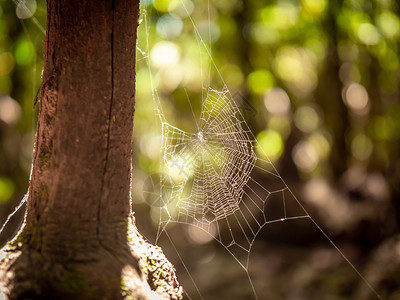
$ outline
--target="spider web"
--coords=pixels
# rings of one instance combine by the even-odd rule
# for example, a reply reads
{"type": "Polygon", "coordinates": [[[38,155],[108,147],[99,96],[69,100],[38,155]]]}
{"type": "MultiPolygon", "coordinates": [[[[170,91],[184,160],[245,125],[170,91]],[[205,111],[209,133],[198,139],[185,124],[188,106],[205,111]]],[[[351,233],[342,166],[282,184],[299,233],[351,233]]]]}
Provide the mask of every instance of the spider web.
{"type": "Polygon", "coordinates": [[[162,123],[162,144],[163,162],[166,173],[175,175],[168,185],[161,185],[163,199],[160,208],[160,225],[157,240],[170,222],[175,222],[193,225],[205,231],[224,246],[244,268],[248,269],[248,256],[254,241],[261,228],[269,223],[291,219],[310,218],[297,202],[288,214],[286,207],[287,199],[294,200],[289,189],[271,162],[257,157],[254,149],[258,146],[239,108],[231,97],[228,90],[218,91],[209,88],[206,98],[203,102],[198,132],[190,133],[183,131],[167,123],[162,123]],[[280,213],[269,216],[267,204],[272,200],[280,206],[280,213]],[[224,234],[228,230],[228,235],[224,234]]]}
{"type": "Polygon", "coordinates": [[[210,89],[204,102],[199,130],[196,134],[189,134],[173,127],[167,123],[163,123],[163,143],[162,147],[164,161],[168,168],[178,168],[180,173],[184,175],[182,182],[178,184],[175,189],[180,199],[176,207],[180,209],[178,215],[183,214],[198,222],[207,224],[225,218],[239,210],[239,205],[244,193],[243,189],[249,180],[256,158],[253,148],[252,141],[249,136],[249,132],[242,128],[247,124],[242,120],[238,109],[232,106],[226,92],[220,92],[210,89]],[[186,198],[184,194],[185,187],[190,184],[190,193],[186,198]],[[177,161],[177,157],[184,157],[183,161],[177,161]]]}
{"type": "MultiPolygon", "coordinates": [[[[242,107],[232,95],[212,57],[209,49],[183,2],[179,1],[191,22],[200,53],[200,61],[204,55],[208,58],[209,66],[201,70],[203,91],[201,113],[197,123],[189,95],[188,101],[196,123],[197,130],[193,132],[184,131],[168,122],[162,108],[160,97],[153,81],[148,53],[150,49],[148,36],[150,28],[147,7],[142,5],[142,15],[146,32],[146,51],[139,50],[147,64],[156,112],[160,119],[162,130],[162,161],[161,172],[158,176],[159,184],[154,185],[159,191],[157,203],[159,208],[159,217],[156,244],[163,233],[173,242],[167,231],[167,226],[171,223],[179,223],[197,227],[208,234],[226,249],[245,271],[256,299],[258,299],[256,290],[249,273],[249,261],[251,249],[258,234],[268,224],[289,220],[308,219],[327,239],[354,271],[377,297],[381,298],[377,292],[309,214],[287,185],[256,139],[249,127],[242,107]],[[222,88],[211,87],[211,67],[217,73],[219,78],[213,80],[213,84],[222,88]]],[[[202,297],[195,283],[192,279],[198,293],[202,297]]],[[[182,260],[190,278],[191,276],[182,260]]]]}
{"type": "MultiPolygon", "coordinates": [[[[162,200],[163,204],[160,208],[160,224],[159,236],[170,222],[178,222],[197,226],[211,235],[228,249],[238,261],[237,252],[243,251],[248,254],[257,234],[265,224],[273,222],[296,218],[308,218],[308,214],[299,207],[293,215],[288,216],[286,209],[286,199],[290,197],[290,191],[270,161],[258,158],[255,152],[257,144],[239,108],[231,97],[228,90],[218,91],[209,88],[206,98],[203,102],[198,131],[197,133],[189,133],[181,130],[167,123],[162,123],[162,149],[164,166],[168,174],[175,174],[175,180],[171,178],[172,185],[161,185],[162,189],[167,188],[170,192],[163,191],[161,195],[170,197],[162,200]],[[281,214],[267,218],[267,204],[269,199],[278,199],[281,205],[281,214]],[[220,231],[227,227],[231,235],[225,237],[220,231]]],[[[240,262],[244,268],[248,267],[240,262]]]]}

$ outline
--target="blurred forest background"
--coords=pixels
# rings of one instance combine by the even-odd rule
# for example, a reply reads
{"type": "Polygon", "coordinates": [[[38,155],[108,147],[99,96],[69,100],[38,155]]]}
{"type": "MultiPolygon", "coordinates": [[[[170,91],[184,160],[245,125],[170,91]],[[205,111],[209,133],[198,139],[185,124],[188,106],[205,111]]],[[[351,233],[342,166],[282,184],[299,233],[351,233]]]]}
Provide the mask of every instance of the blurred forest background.
{"type": "MultiPolygon", "coordinates": [[[[188,93],[195,115],[199,116],[204,89],[207,85],[202,76],[202,66],[210,61],[199,62],[199,42],[196,30],[210,47],[213,59],[229,89],[242,103],[250,125],[260,144],[289,186],[313,218],[384,299],[400,299],[400,131],[400,105],[399,96],[400,74],[400,3],[395,0],[280,0],[270,1],[144,0],[142,4],[142,13],[137,52],[136,105],[134,132],[134,172],[132,192],[137,223],[140,231],[153,243],[157,228],[157,220],[142,191],[146,177],[160,171],[161,126],[155,111],[154,87],[168,121],[175,126],[193,132],[195,124],[187,97],[188,93]]],[[[43,0],[0,0],[0,223],[4,222],[27,191],[36,122],[36,111],[32,111],[33,101],[41,81],[46,4],[43,0]]],[[[282,222],[265,226],[253,246],[248,270],[260,299],[377,299],[375,295],[309,219],[298,223],[282,222]]],[[[174,244],[164,237],[160,242],[166,254],[176,267],[179,279],[187,292],[187,299],[254,299],[246,273],[222,246],[188,226],[172,224],[167,228],[174,244]]],[[[4,244],[14,233],[23,216],[22,208],[0,236],[0,243],[4,244]]],[[[216,70],[210,68],[210,82],[217,78],[216,70]]]]}

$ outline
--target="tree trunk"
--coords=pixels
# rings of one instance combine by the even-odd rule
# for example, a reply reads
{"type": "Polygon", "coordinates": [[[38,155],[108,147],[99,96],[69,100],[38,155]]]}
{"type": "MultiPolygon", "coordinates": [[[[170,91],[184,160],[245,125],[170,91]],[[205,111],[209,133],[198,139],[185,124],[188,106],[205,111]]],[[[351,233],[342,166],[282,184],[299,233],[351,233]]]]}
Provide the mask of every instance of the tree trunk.
{"type": "Polygon", "coordinates": [[[155,294],[151,290],[166,298],[179,299],[182,292],[179,286],[172,266],[165,258],[160,249],[147,244],[137,232],[131,212],[130,188],[131,174],[131,142],[133,122],[136,37],[140,1],[118,0],[111,1],[47,0],[47,28],[44,53],[44,66],[38,122],[27,209],[24,226],[17,238],[4,250],[0,273],[2,291],[11,299],[37,298],[44,299],[116,299],[125,298],[146,299],[153,298],[155,294]]]}
{"type": "Polygon", "coordinates": [[[327,58],[324,70],[320,76],[319,84],[317,92],[317,100],[324,112],[325,123],[333,138],[330,157],[330,164],[333,174],[333,178],[338,178],[347,170],[347,162],[344,160],[347,158],[346,137],[346,131],[349,126],[348,113],[347,109],[342,99],[341,93],[343,86],[339,77],[339,72],[341,63],[338,53],[338,44],[339,30],[336,21],[342,6],[342,0],[338,1],[333,1],[329,2],[328,14],[326,18],[326,22],[323,25],[325,30],[331,38],[328,48],[327,58]],[[338,115],[342,119],[338,123],[338,115]]]}

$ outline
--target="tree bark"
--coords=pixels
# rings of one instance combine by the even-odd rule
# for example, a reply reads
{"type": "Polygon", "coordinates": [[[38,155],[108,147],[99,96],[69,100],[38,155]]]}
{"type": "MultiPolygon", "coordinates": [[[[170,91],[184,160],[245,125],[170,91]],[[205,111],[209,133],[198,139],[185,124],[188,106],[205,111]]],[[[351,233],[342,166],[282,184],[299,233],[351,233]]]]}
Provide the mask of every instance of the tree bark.
{"type": "Polygon", "coordinates": [[[27,209],[24,226],[17,238],[4,250],[0,273],[3,292],[11,299],[33,298],[82,299],[117,299],[122,298],[149,299],[156,295],[151,290],[166,298],[177,299],[181,298],[182,291],[176,279],[173,267],[165,258],[160,249],[147,244],[137,232],[131,212],[130,188],[131,174],[131,142],[133,125],[136,36],[139,12],[139,1],[119,0],[107,1],[47,0],[47,28],[44,46],[44,66],[38,122],[27,209]]]}

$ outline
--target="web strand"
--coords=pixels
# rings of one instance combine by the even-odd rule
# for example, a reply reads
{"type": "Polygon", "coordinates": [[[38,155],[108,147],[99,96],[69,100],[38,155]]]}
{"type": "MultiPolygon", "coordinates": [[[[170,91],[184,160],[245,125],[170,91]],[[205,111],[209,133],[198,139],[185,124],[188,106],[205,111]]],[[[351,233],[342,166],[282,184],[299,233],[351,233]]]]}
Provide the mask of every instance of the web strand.
{"type": "MultiPolygon", "coordinates": [[[[202,105],[199,120],[197,122],[191,100],[185,87],[184,89],[191,111],[195,120],[197,132],[187,132],[169,123],[162,110],[160,98],[152,83],[153,98],[162,123],[162,171],[172,176],[173,185],[167,187],[169,192],[161,192],[161,195],[168,195],[159,210],[159,221],[156,241],[165,233],[168,237],[183,263],[182,259],[166,230],[169,224],[175,223],[198,227],[225,248],[246,273],[255,298],[258,299],[256,289],[250,276],[249,267],[250,254],[257,236],[267,225],[280,222],[307,219],[316,227],[377,298],[381,298],[379,294],[310,215],[285,182],[251,131],[243,113],[235,101],[211,54],[210,3],[207,1],[208,21],[208,46],[204,41],[184,2],[179,1],[192,25],[199,48],[200,57],[205,54],[210,64],[207,73],[200,67],[200,75],[202,82],[202,105]],[[211,66],[219,77],[220,85],[211,81],[211,66]],[[279,204],[281,208],[279,212],[270,212],[269,207],[279,204]],[[222,90],[217,89],[222,86],[222,90]]],[[[184,263],[186,269],[200,296],[199,290],[184,263]]],[[[146,15],[146,36],[149,31],[146,15]]],[[[149,49],[148,39],[146,39],[148,53],[149,49]]]]}

